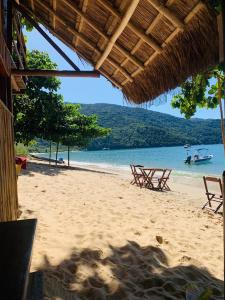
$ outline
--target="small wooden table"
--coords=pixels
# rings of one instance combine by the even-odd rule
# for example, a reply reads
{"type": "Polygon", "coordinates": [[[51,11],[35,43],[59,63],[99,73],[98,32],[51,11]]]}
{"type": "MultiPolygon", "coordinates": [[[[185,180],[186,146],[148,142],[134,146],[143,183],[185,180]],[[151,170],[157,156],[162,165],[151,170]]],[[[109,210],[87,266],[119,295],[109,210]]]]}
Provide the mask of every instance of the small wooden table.
{"type": "Polygon", "coordinates": [[[146,188],[159,190],[163,191],[164,190],[170,190],[169,186],[167,185],[167,181],[171,172],[171,170],[170,169],[152,168],[140,168],[144,178],[143,182],[143,186],[147,187],[146,188]]]}

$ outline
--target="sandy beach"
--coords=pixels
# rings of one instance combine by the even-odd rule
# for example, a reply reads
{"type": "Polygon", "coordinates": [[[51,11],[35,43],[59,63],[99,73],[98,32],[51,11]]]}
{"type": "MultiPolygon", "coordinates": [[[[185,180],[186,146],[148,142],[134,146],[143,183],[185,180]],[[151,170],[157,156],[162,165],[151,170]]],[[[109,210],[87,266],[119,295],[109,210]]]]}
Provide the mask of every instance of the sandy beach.
{"type": "Polygon", "coordinates": [[[31,267],[32,271],[40,270],[44,271],[46,299],[185,299],[185,292],[193,284],[198,287],[200,291],[209,287],[214,294],[214,299],[223,299],[221,293],[223,286],[223,237],[222,216],[202,211],[201,207],[206,201],[202,179],[172,176],[170,182],[171,192],[159,192],[137,187],[130,184],[131,176],[124,172],[119,173],[112,170],[69,169],[52,167],[36,161],[29,161],[27,170],[24,170],[18,180],[19,202],[22,213],[20,219],[37,218],[38,222],[31,267]]]}

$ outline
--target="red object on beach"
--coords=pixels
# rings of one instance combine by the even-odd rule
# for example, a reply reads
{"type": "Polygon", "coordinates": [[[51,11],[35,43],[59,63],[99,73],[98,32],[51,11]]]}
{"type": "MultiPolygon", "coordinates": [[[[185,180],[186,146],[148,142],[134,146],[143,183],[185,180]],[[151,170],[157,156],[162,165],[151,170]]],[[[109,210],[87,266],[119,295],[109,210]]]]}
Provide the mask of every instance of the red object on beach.
{"type": "Polygon", "coordinates": [[[27,167],[27,157],[21,156],[16,156],[16,164],[20,164],[22,169],[26,169],[27,167]]]}

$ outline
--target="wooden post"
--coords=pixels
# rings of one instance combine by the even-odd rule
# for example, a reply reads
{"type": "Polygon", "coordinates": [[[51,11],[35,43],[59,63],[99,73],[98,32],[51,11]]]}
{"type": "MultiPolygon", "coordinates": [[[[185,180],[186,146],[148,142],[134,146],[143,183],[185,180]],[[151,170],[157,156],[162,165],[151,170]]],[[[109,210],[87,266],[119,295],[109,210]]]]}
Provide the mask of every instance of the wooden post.
{"type": "Polygon", "coordinates": [[[56,151],[56,162],[55,163],[57,167],[58,157],[58,152],[59,146],[59,142],[57,142],[56,151]]]}
{"type": "Polygon", "coordinates": [[[68,166],[70,166],[70,147],[68,145],[68,166]]]}
{"type": "MultiPolygon", "coordinates": [[[[12,2],[11,0],[7,0],[6,3],[6,41],[7,47],[11,55],[12,53],[12,2]]],[[[10,75],[7,79],[7,95],[6,104],[9,110],[12,112],[13,109],[12,96],[11,77],[11,73],[10,75]]]]}
{"type": "MultiPolygon", "coordinates": [[[[220,62],[223,62],[223,70],[225,74],[225,44],[224,46],[225,38],[225,1],[221,1],[222,3],[222,15],[221,13],[222,18],[219,30],[220,48],[220,62]],[[222,35],[221,33],[222,30],[222,35]],[[221,28],[221,32],[220,30],[221,28]]],[[[223,234],[224,252],[224,260],[225,258],[225,170],[223,173],[223,234]]],[[[224,114],[225,112],[225,106],[224,108],[224,114]]],[[[225,260],[224,261],[225,263],[225,260]]]]}
{"type": "Polygon", "coordinates": [[[49,149],[50,153],[49,154],[49,164],[51,164],[51,148],[52,142],[50,140],[49,149]]]}

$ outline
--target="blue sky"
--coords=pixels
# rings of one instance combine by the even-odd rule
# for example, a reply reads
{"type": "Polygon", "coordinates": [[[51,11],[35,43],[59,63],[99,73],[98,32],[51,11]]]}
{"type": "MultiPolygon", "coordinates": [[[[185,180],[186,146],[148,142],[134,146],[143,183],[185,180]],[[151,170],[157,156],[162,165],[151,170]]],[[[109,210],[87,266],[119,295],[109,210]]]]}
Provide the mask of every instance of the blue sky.
{"type": "MultiPolygon", "coordinates": [[[[129,105],[124,100],[121,91],[113,87],[110,82],[102,76],[99,78],[61,78],[61,88],[59,92],[64,96],[64,100],[68,102],[81,103],[107,103],[123,105],[129,105]]],[[[28,41],[27,45],[29,50],[37,49],[38,50],[48,52],[52,60],[57,63],[59,70],[72,70],[72,68],[36,30],[34,30],[30,33],[25,33],[28,37],[28,41]]],[[[182,117],[178,110],[171,108],[170,102],[172,95],[168,94],[161,97],[156,103],[151,105],[150,109],[156,111],[170,114],[175,116],[182,117]]],[[[86,64],[80,61],[76,54],[56,38],[52,37],[54,40],[61,48],[75,63],[81,70],[92,70],[92,66],[86,64]]],[[[195,115],[195,117],[202,118],[219,118],[219,110],[217,109],[213,110],[199,109],[195,115]]]]}

